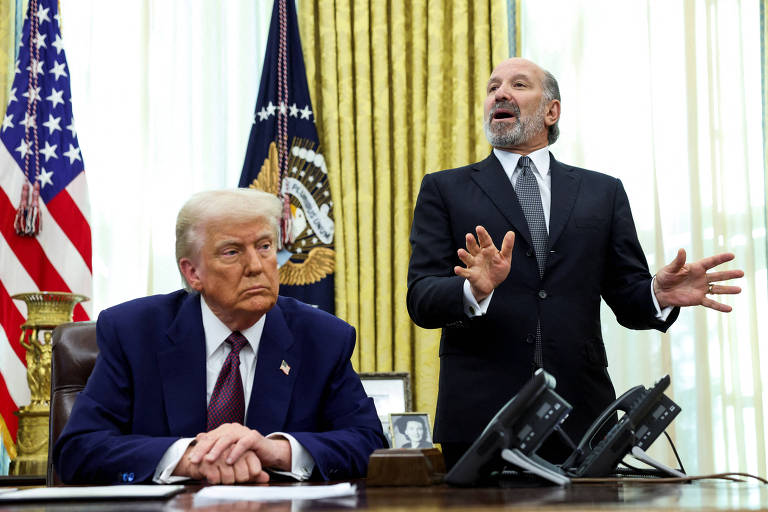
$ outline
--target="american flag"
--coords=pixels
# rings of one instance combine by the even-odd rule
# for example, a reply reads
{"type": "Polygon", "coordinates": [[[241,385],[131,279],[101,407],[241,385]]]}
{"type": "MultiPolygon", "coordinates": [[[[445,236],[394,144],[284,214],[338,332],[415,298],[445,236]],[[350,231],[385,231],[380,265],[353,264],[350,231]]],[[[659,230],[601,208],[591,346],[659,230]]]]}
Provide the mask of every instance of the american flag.
{"type": "MultiPolygon", "coordinates": [[[[30,401],[26,378],[25,351],[20,345],[21,325],[26,317],[26,305],[10,298],[17,293],[40,291],[74,292],[91,298],[92,284],[91,253],[91,235],[88,217],[88,196],[83,162],[73,120],[68,67],[63,48],[56,0],[30,0],[22,31],[18,58],[8,105],[0,129],[0,262],[0,411],[15,438],[18,421],[13,412],[30,401]],[[19,236],[14,229],[14,219],[21,200],[23,185],[39,183],[41,229],[36,236],[19,236]]],[[[88,320],[87,304],[75,307],[74,320],[88,320]]]]}

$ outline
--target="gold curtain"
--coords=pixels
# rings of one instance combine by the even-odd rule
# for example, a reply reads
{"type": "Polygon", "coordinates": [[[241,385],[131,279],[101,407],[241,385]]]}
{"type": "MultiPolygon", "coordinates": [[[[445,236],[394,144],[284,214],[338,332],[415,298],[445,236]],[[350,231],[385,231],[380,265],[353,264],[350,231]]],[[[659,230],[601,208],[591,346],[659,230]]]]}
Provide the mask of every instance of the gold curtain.
{"type": "Polygon", "coordinates": [[[15,65],[15,49],[16,11],[16,4],[15,0],[10,0],[6,1],[0,1],[0,104],[4,114],[9,96],[9,92],[14,75],[15,65]]]}
{"type": "Polygon", "coordinates": [[[322,146],[327,158],[336,225],[336,314],[358,328],[358,346],[352,359],[358,371],[410,371],[415,409],[433,414],[437,392],[439,331],[416,328],[409,318],[405,304],[407,267],[410,255],[409,236],[412,212],[423,174],[483,159],[491,150],[482,132],[482,103],[486,83],[494,64],[508,56],[506,0],[393,0],[386,2],[367,0],[305,1],[299,2],[299,21],[309,84],[322,146]]]}

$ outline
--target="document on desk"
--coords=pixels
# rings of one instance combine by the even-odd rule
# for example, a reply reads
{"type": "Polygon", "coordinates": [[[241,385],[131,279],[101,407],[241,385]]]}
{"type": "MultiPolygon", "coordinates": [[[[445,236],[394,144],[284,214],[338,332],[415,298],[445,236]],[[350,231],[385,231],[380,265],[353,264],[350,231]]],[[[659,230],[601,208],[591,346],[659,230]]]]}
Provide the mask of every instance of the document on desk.
{"type": "Polygon", "coordinates": [[[110,486],[64,487],[52,487],[17,490],[0,494],[0,502],[13,501],[40,501],[63,500],[102,500],[125,499],[166,499],[184,490],[184,485],[115,485],[110,486]]]}
{"type": "Polygon", "coordinates": [[[325,499],[354,496],[356,492],[355,486],[347,483],[330,485],[302,485],[272,486],[209,486],[198,491],[194,499],[195,505],[209,502],[232,501],[271,501],[325,499]]]}

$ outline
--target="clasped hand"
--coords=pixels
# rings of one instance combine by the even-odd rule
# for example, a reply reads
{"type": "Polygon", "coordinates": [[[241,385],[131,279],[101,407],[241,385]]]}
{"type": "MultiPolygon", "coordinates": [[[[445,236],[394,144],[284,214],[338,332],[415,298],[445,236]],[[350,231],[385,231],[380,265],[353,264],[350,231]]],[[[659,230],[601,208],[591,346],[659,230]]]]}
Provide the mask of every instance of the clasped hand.
{"type": "Polygon", "coordinates": [[[506,278],[510,271],[515,235],[511,230],[505,234],[500,251],[496,248],[491,237],[483,226],[476,226],[477,241],[472,233],[465,234],[466,249],[458,249],[457,253],[460,260],[465,264],[466,268],[459,266],[454,267],[455,274],[468,280],[473,295],[478,302],[484,299],[506,278]]]}
{"type": "Polygon", "coordinates": [[[188,447],[178,464],[173,474],[207,481],[213,484],[231,484],[237,482],[253,482],[264,483],[269,481],[269,474],[263,469],[268,468],[283,470],[291,470],[291,449],[288,440],[280,438],[266,438],[257,431],[236,423],[226,423],[211,431],[198,434],[193,442],[188,447]]]}

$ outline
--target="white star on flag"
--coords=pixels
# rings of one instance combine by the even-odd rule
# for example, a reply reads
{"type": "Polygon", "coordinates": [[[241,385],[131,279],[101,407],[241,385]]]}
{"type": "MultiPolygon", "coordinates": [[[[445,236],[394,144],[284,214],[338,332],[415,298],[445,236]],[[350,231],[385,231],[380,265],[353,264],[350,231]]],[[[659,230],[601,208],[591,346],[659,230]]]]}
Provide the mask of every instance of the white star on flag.
{"type": "Polygon", "coordinates": [[[32,127],[36,127],[35,115],[30,115],[28,111],[25,115],[24,121],[22,119],[21,124],[28,130],[32,127]]]}
{"type": "Polygon", "coordinates": [[[287,110],[286,107],[286,106],[282,101],[279,106],[280,114],[285,115],[287,110]]]}
{"type": "Polygon", "coordinates": [[[271,100],[267,105],[267,109],[268,115],[274,115],[276,108],[276,106],[272,104],[271,100]]]}
{"type": "Polygon", "coordinates": [[[293,117],[298,117],[298,108],[296,104],[294,102],[289,108],[289,115],[293,117]]]}
{"type": "Polygon", "coordinates": [[[74,125],[74,121],[72,121],[66,128],[71,131],[73,139],[77,135],[76,130],[74,125]]]}
{"type": "Polygon", "coordinates": [[[56,34],[55,40],[51,43],[53,47],[55,47],[57,51],[57,55],[60,54],[63,48],[63,41],[60,36],[59,34],[56,34]]]}
{"type": "Polygon", "coordinates": [[[21,158],[24,158],[29,153],[31,145],[31,142],[27,143],[25,140],[21,140],[19,146],[15,149],[21,154],[21,158]]]}
{"type": "Polygon", "coordinates": [[[33,42],[36,46],[38,50],[42,47],[46,47],[47,46],[45,43],[45,38],[48,36],[45,34],[38,34],[35,38],[33,42]]]}
{"type": "Polygon", "coordinates": [[[39,176],[38,175],[38,180],[41,184],[41,189],[45,187],[45,185],[49,184],[53,186],[52,177],[54,171],[46,171],[43,167],[39,176]]]}
{"type": "Polygon", "coordinates": [[[38,6],[38,10],[36,14],[34,15],[39,19],[38,23],[42,23],[46,21],[50,21],[50,19],[48,15],[50,8],[43,8],[42,6],[38,6]]]}
{"type": "Polygon", "coordinates": [[[46,99],[52,102],[52,108],[56,108],[57,104],[59,103],[63,104],[65,102],[62,98],[64,90],[58,91],[54,88],[52,88],[52,92],[46,99]]]}
{"type": "Polygon", "coordinates": [[[262,107],[262,108],[257,114],[259,118],[259,121],[263,121],[267,119],[269,116],[269,115],[266,110],[262,107]]]}
{"type": "Polygon", "coordinates": [[[26,67],[27,72],[28,71],[32,71],[33,74],[36,75],[43,73],[43,61],[41,60],[42,61],[37,61],[34,69],[31,69],[31,65],[26,67]]]}
{"type": "Polygon", "coordinates": [[[48,141],[45,142],[45,147],[39,151],[44,155],[45,155],[45,161],[47,162],[51,157],[56,158],[57,158],[56,154],[55,153],[57,146],[55,143],[52,147],[48,141]]]}
{"type": "Polygon", "coordinates": [[[55,117],[50,113],[47,121],[42,124],[49,129],[49,134],[53,134],[57,130],[61,131],[61,128],[59,124],[61,120],[61,117],[55,117]]]}
{"type": "Polygon", "coordinates": [[[12,122],[13,115],[12,114],[8,114],[4,116],[4,119],[2,125],[2,129],[3,133],[7,128],[12,128],[15,126],[12,122]]]}
{"type": "Polygon", "coordinates": [[[30,94],[30,91],[34,91],[32,93],[33,97],[32,101],[36,101],[40,100],[40,92],[41,88],[39,87],[35,87],[34,89],[30,89],[23,93],[22,96],[29,98],[30,94]]]}
{"type": "Polygon", "coordinates": [[[69,146],[69,150],[66,152],[64,152],[64,155],[68,157],[70,161],[69,163],[71,164],[76,160],[81,160],[80,155],[80,148],[75,148],[71,143],[69,146]]]}
{"type": "Polygon", "coordinates": [[[15,88],[12,88],[9,94],[10,98],[8,103],[9,105],[15,101],[17,101],[16,94],[17,88],[13,87],[15,88]]]}
{"type": "Polygon", "coordinates": [[[57,61],[51,69],[50,72],[51,73],[55,75],[55,79],[57,80],[62,76],[68,76],[64,68],[65,68],[65,62],[59,63],[57,61]]]}
{"type": "Polygon", "coordinates": [[[308,105],[305,105],[305,108],[300,110],[301,114],[301,119],[309,119],[309,117],[312,113],[312,112],[308,105]]]}

